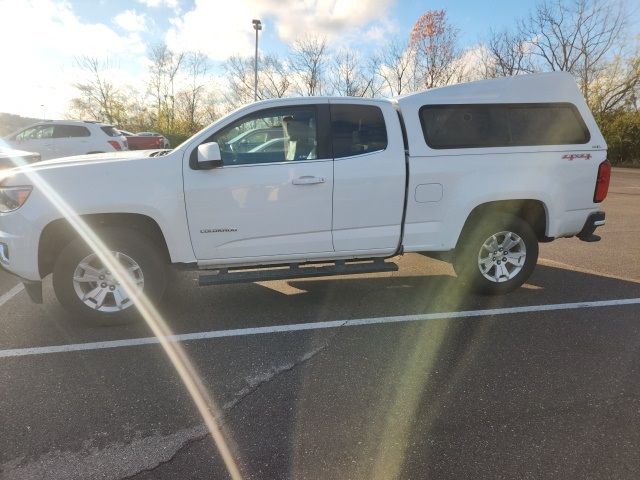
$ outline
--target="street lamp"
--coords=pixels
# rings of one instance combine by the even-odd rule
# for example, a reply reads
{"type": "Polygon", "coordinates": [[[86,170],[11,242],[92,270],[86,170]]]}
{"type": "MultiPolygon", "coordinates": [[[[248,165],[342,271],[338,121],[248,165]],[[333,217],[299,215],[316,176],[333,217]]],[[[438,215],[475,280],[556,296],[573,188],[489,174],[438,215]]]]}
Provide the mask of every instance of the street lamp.
{"type": "Polygon", "coordinates": [[[255,48],[254,72],[255,75],[254,80],[254,101],[257,101],[258,76],[258,31],[262,29],[262,25],[260,19],[253,19],[252,21],[253,27],[256,33],[255,48]]]}

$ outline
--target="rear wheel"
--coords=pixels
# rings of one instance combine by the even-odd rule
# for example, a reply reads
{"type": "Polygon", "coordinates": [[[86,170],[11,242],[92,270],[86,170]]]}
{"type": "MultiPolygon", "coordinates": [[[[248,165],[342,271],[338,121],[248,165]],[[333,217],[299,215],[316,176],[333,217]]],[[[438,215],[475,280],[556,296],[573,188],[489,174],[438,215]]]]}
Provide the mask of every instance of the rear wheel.
{"type": "MultiPolygon", "coordinates": [[[[123,286],[82,239],[78,238],[65,247],[56,261],[53,272],[53,285],[57,298],[66,309],[82,320],[103,325],[127,323],[137,318],[137,310],[130,295],[123,286]]],[[[151,302],[156,302],[160,299],[165,288],[166,278],[165,273],[166,267],[159,249],[155,248],[151,239],[136,231],[118,228],[105,228],[96,232],[107,246],[123,273],[129,276],[135,286],[140,289],[151,302]]]]}
{"type": "Polygon", "coordinates": [[[492,294],[506,293],[519,287],[528,279],[536,266],[538,255],[538,243],[536,235],[530,225],[516,216],[503,214],[479,218],[466,228],[454,257],[454,268],[459,278],[478,292],[492,294]]]}

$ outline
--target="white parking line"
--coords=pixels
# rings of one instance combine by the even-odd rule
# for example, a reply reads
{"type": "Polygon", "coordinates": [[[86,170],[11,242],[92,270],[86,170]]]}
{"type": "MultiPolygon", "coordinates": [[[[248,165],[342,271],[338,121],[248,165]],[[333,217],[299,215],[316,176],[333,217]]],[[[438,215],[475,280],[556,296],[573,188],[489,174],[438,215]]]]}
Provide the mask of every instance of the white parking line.
{"type": "Polygon", "coordinates": [[[16,285],[11,289],[7,292],[1,295],[0,298],[0,306],[4,305],[6,303],[19,293],[24,290],[24,285],[21,283],[16,285]]]}
{"type": "MultiPolygon", "coordinates": [[[[556,304],[524,306],[482,310],[462,311],[396,316],[293,324],[199,332],[175,335],[167,337],[168,341],[179,342],[220,338],[279,333],[347,327],[392,323],[464,318],[551,311],[581,309],[640,304],[640,298],[556,304]]],[[[159,344],[159,339],[155,337],[139,338],[86,343],[24,348],[0,350],[0,358],[4,358],[78,351],[105,349],[155,344],[159,344]]]]}

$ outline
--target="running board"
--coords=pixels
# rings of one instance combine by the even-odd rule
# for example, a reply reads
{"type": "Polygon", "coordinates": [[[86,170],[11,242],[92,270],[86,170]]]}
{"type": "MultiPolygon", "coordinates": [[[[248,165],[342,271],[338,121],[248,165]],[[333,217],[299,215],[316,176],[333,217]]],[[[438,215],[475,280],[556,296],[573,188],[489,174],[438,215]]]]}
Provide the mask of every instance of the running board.
{"type": "Polygon", "coordinates": [[[396,272],[399,268],[397,264],[380,260],[369,262],[347,263],[343,261],[338,261],[333,265],[313,266],[301,267],[297,264],[292,264],[284,268],[265,268],[253,270],[246,270],[219,269],[216,273],[199,276],[199,286],[247,283],[278,280],[330,276],[387,272],[396,272]]]}

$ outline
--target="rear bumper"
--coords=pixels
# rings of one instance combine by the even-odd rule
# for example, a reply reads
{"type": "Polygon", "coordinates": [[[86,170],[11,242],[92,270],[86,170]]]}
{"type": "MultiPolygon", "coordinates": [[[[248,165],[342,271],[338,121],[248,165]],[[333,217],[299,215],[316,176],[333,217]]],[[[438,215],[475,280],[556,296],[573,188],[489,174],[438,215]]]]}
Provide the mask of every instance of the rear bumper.
{"type": "Polygon", "coordinates": [[[599,227],[605,225],[605,212],[599,211],[590,214],[585,223],[582,229],[577,236],[580,240],[590,242],[598,241],[602,238],[599,236],[594,234],[595,230],[599,227]]]}

